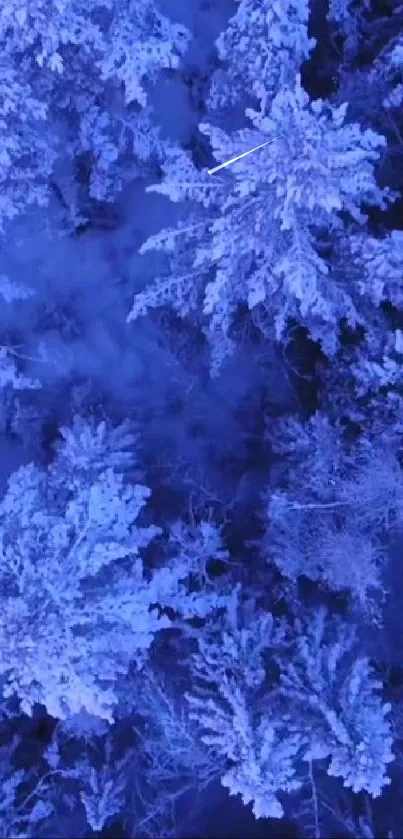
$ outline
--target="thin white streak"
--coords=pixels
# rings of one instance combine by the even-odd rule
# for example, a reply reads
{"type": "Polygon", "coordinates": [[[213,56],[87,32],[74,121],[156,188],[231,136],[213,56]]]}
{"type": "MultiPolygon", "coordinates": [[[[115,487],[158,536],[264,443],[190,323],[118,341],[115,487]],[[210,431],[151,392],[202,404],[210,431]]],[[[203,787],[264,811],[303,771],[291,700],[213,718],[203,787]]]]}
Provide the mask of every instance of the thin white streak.
{"type": "MultiPolygon", "coordinates": [[[[233,158],[223,163],[218,166],[208,170],[208,174],[210,175],[214,174],[221,169],[235,162],[249,154],[265,146],[274,140],[270,140],[255,147],[248,151],[244,152],[244,153],[233,158]]],[[[278,138],[273,138],[276,139],[278,138]]]]}

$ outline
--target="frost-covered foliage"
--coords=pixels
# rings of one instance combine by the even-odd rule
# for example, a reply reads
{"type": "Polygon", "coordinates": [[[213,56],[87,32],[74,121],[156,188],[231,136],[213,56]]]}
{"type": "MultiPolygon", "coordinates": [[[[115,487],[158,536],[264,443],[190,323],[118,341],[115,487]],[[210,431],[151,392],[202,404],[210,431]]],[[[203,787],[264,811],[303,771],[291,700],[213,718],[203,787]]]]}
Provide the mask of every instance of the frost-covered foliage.
{"type": "Polygon", "coordinates": [[[19,353],[12,348],[4,346],[0,348],[0,388],[10,387],[16,390],[37,389],[41,387],[40,382],[27,376],[19,370],[18,363],[19,353]]]}
{"type": "Polygon", "coordinates": [[[99,63],[103,80],[116,79],[124,85],[126,103],[135,101],[142,105],[146,104],[146,96],[145,83],[150,80],[154,80],[162,68],[174,68],[178,66],[180,56],[189,44],[189,33],[182,25],[171,22],[159,12],[155,0],[127,0],[115,8],[111,24],[106,34],[102,58],[99,63]],[[132,49],[135,42],[136,50],[132,49]]]}
{"type": "Polygon", "coordinates": [[[219,527],[210,521],[201,521],[187,525],[180,521],[175,522],[170,528],[170,540],[173,570],[177,565],[187,567],[188,577],[178,589],[178,599],[172,598],[170,602],[171,608],[175,608],[183,617],[194,617],[205,618],[216,609],[228,604],[230,598],[227,577],[223,577],[223,587],[212,571],[213,564],[217,569],[217,563],[225,563],[230,557],[229,552],[224,548],[222,535],[219,527]]]}
{"type": "Polygon", "coordinates": [[[265,679],[264,652],[283,643],[285,630],[281,624],[276,625],[271,614],[257,611],[256,614],[254,600],[243,602],[241,589],[237,585],[221,625],[207,627],[198,640],[198,652],[193,659],[193,670],[195,683],[201,681],[196,693],[201,699],[211,693],[212,687],[220,689],[220,685],[226,682],[244,684],[246,688],[255,691],[261,686],[265,679]]]}
{"type": "Polygon", "coordinates": [[[332,279],[331,265],[323,252],[323,230],[343,228],[341,213],[352,223],[362,224],[366,218],[361,209],[363,203],[384,207],[387,196],[377,185],[374,176],[374,165],[385,142],[384,138],[370,130],[362,131],[358,124],[346,122],[346,105],[335,108],[320,99],[311,104],[298,79],[294,89],[285,89],[276,96],[267,116],[247,111],[255,127],[231,135],[204,123],[199,128],[209,137],[217,161],[222,162],[267,140],[270,144],[233,165],[228,173],[212,177],[195,169],[186,155],[179,152],[169,155],[164,167],[165,180],[149,189],[168,196],[171,200],[191,202],[188,214],[175,230],[167,229],[149,238],[139,252],[162,251],[167,256],[167,274],[157,279],[136,297],[129,321],[151,309],[168,303],[183,317],[195,310],[207,318],[206,330],[212,347],[214,372],[233,348],[231,330],[236,312],[242,304],[252,310],[259,306],[273,325],[271,337],[282,340],[291,318],[307,326],[328,354],[333,354],[337,346],[339,321],[345,317],[353,327],[361,319],[357,290],[332,279]],[[201,205],[199,211],[193,210],[195,203],[201,205]]]}
{"type": "MultiPolygon", "coordinates": [[[[21,769],[21,758],[18,759],[18,752],[21,748],[22,742],[22,736],[15,735],[10,742],[4,743],[0,749],[0,778],[2,794],[0,804],[0,826],[1,834],[4,839],[33,839],[45,833],[55,809],[54,802],[48,793],[52,785],[52,773],[42,773],[36,765],[21,769]]],[[[3,725],[2,732],[3,741],[7,736],[7,730],[3,725]]]]}
{"type": "Polygon", "coordinates": [[[264,550],[268,561],[274,561],[285,577],[295,580],[302,576],[324,583],[334,591],[347,591],[364,609],[371,608],[371,598],[383,592],[383,570],[387,556],[387,536],[393,524],[401,522],[403,493],[403,475],[394,451],[362,441],[350,451],[343,442],[340,427],[331,425],[325,417],[317,414],[304,426],[298,421],[287,421],[280,426],[278,439],[273,441],[276,450],[286,460],[282,479],[275,493],[269,493],[267,510],[268,524],[264,550]]]}
{"type": "MultiPolygon", "coordinates": [[[[377,451],[382,444],[388,450],[400,450],[403,428],[402,366],[403,344],[403,333],[388,315],[388,310],[394,312],[387,298],[398,301],[400,297],[399,284],[399,264],[395,263],[392,242],[388,253],[384,252],[383,240],[373,240],[375,246],[365,274],[361,271],[359,275],[368,286],[374,298],[378,296],[382,306],[371,313],[359,338],[348,347],[343,347],[332,366],[323,371],[323,411],[336,422],[341,421],[352,423],[377,451]],[[385,253],[385,263],[381,258],[385,253]]],[[[358,278],[352,258],[348,272],[358,278]]]]}
{"type": "Polygon", "coordinates": [[[87,822],[93,832],[101,831],[108,822],[119,814],[124,804],[127,785],[127,774],[129,759],[113,760],[111,744],[107,741],[102,763],[99,767],[95,767],[88,758],[83,759],[75,764],[74,771],[78,775],[80,786],[79,797],[85,809],[87,822]]]}
{"type": "MultiPolygon", "coordinates": [[[[392,136],[401,140],[396,126],[392,120],[396,119],[399,123],[401,119],[401,107],[403,100],[403,39],[400,33],[401,27],[398,16],[402,11],[401,7],[396,9],[397,21],[393,28],[393,16],[391,20],[391,36],[388,41],[382,43],[382,48],[363,79],[369,94],[372,87],[378,98],[376,112],[384,119],[385,131],[392,129],[392,136]]],[[[346,73],[346,83],[348,83],[348,77],[346,73]]]]}
{"type": "Polygon", "coordinates": [[[70,426],[60,428],[62,441],[58,448],[58,454],[57,461],[63,475],[73,482],[82,476],[84,480],[90,475],[94,476],[109,468],[123,473],[137,462],[138,435],[134,434],[132,425],[126,420],[117,427],[112,427],[105,420],[98,424],[81,416],[75,416],[70,426]]]}
{"type": "Polygon", "coordinates": [[[348,269],[351,273],[355,270],[360,293],[369,296],[372,302],[378,307],[383,302],[387,301],[397,308],[401,308],[403,304],[403,292],[401,280],[401,266],[403,258],[403,230],[392,230],[380,239],[363,233],[349,236],[347,245],[350,258],[348,269]]]}
{"type": "Polygon", "coordinates": [[[29,773],[21,769],[16,769],[13,765],[12,760],[15,750],[19,743],[19,738],[16,738],[13,742],[7,745],[3,745],[0,750],[0,773],[2,793],[0,808],[0,823],[1,833],[3,837],[20,836],[18,828],[16,816],[17,804],[17,797],[19,789],[29,776],[29,773]]]}
{"type": "MultiPolygon", "coordinates": [[[[394,586],[394,541],[401,540],[403,500],[402,461],[403,404],[402,233],[395,229],[402,148],[402,39],[392,15],[377,28],[375,5],[366,0],[208,0],[7,0],[0,11],[0,129],[0,232],[10,236],[0,255],[0,447],[3,483],[0,498],[0,775],[0,833],[5,839],[98,834],[117,830],[140,839],[205,834],[192,819],[193,803],[209,809],[219,781],[259,818],[298,814],[309,785],[316,837],[328,835],[322,813],[353,809],[355,793],[360,814],[388,786],[392,759],[392,725],[376,674],[386,672],[385,695],[393,704],[396,687],[389,666],[399,586],[394,586]],[[136,293],[129,321],[159,309],[126,335],[121,323],[136,293]],[[182,64],[191,32],[166,17],[172,15],[195,27],[195,44],[182,64]],[[60,215],[73,236],[42,240],[43,230],[60,233],[60,215]],[[209,381],[206,365],[209,343],[212,373],[222,372],[218,383],[209,381]],[[166,90],[180,92],[181,105],[163,101],[166,90]],[[109,233],[88,231],[102,216],[109,233]],[[287,379],[287,399],[278,398],[278,382],[287,379]],[[218,18],[230,18],[216,42],[218,18]],[[143,205],[142,178],[150,185],[143,205]]],[[[370,835],[371,817],[360,832],[370,835]]]]}
{"type": "Polygon", "coordinates": [[[376,798],[390,781],[386,774],[388,765],[393,759],[391,726],[387,719],[390,706],[382,703],[379,694],[380,683],[375,680],[368,659],[358,655],[354,628],[334,616],[328,620],[326,610],[320,609],[317,613],[309,614],[307,624],[297,619],[291,636],[280,621],[276,626],[270,614],[259,613],[246,623],[247,611],[243,613],[244,626],[236,625],[231,617],[222,633],[199,638],[198,651],[192,662],[192,692],[186,696],[190,706],[190,716],[201,727],[203,743],[228,762],[228,768],[221,780],[232,794],[240,794],[246,804],[252,802],[255,816],[281,818],[284,811],[278,796],[298,790],[304,777],[303,762],[328,760],[327,775],[343,778],[344,784],[355,792],[365,791],[376,798]],[[280,685],[268,681],[268,674],[275,680],[274,660],[280,672],[280,685]]]}
{"type": "Polygon", "coordinates": [[[308,37],[309,3],[305,0],[237,0],[238,6],[236,13],[230,20],[227,29],[223,31],[216,42],[219,59],[224,65],[214,73],[207,103],[209,110],[213,111],[246,99],[257,99],[263,112],[278,92],[293,82],[300,69],[302,62],[306,60],[315,44],[315,40],[308,37]]]}
{"type": "MultiPolygon", "coordinates": [[[[402,22],[402,6],[394,8],[392,14],[380,20],[372,19],[371,24],[367,23],[359,37],[359,48],[364,58],[358,58],[351,67],[347,64],[340,69],[339,87],[334,99],[339,102],[349,101],[349,114],[364,125],[379,131],[387,137],[388,147],[382,160],[381,171],[383,180],[401,189],[402,182],[401,178],[403,147],[402,133],[403,73],[403,41],[401,36],[402,22]],[[378,44],[378,50],[374,47],[378,44]]],[[[359,17],[359,9],[354,3],[355,13],[359,17]]]]}
{"type": "Polygon", "coordinates": [[[180,24],[173,24],[159,12],[153,0],[126,0],[115,5],[108,0],[84,3],[79,0],[62,0],[56,3],[45,0],[13,0],[3,7],[0,22],[0,39],[3,61],[0,101],[6,145],[2,155],[2,201],[0,219],[14,217],[32,203],[44,204],[49,196],[49,179],[54,171],[55,181],[72,219],[81,220],[74,190],[61,172],[67,168],[69,159],[89,154],[91,163],[90,195],[99,200],[113,200],[113,194],[121,187],[126,171],[125,158],[145,160],[161,153],[158,131],[141,108],[147,102],[147,90],[163,68],[175,68],[189,41],[189,33],[180,24]]]}
{"type": "Polygon", "coordinates": [[[391,47],[386,53],[384,60],[385,69],[384,73],[387,77],[389,83],[393,88],[388,94],[383,101],[384,107],[388,109],[400,108],[403,103],[403,38],[400,38],[391,45],[391,47]]]}
{"type": "MultiPolygon", "coordinates": [[[[40,388],[40,382],[25,375],[21,369],[21,363],[24,359],[24,355],[12,346],[3,346],[0,346],[0,388],[11,388],[15,390],[35,389],[40,388]]],[[[24,284],[10,279],[8,276],[4,274],[0,276],[0,295],[3,299],[5,303],[13,303],[18,300],[24,300],[29,298],[34,294],[33,290],[24,284]]],[[[0,211],[0,224],[1,222],[1,209],[0,211]]]]}
{"type": "MultiPolygon", "coordinates": [[[[91,21],[91,15],[97,4],[93,2],[86,4],[69,0],[54,3],[50,0],[11,0],[2,9],[0,34],[6,40],[9,54],[18,53],[30,49],[36,62],[41,66],[48,63],[55,69],[62,70],[63,64],[59,51],[65,44],[72,44],[90,49],[103,46],[102,35],[99,25],[91,21]]],[[[103,3],[104,7],[108,7],[109,3],[103,3]]]]}
{"type": "MultiPolygon", "coordinates": [[[[147,666],[140,673],[132,671],[122,687],[117,724],[109,727],[103,720],[83,712],[59,721],[43,754],[51,776],[56,776],[58,782],[57,817],[62,818],[61,801],[65,801],[75,813],[76,825],[75,835],[82,835],[84,826],[96,832],[108,828],[111,822],[120,822],[130,834],[141,837],[176,836],[183,817],[183,803],[191,791],[197,794],[219,777],[221,765],[217,755],[209,755],[196,736],[194,723],[189,721],[183,697],[175,691],[172,679],[158,669],[147,666]]],[[[52,797],[44,795],[49,803],[56,803],[52,797]]]]}
{"type": "Polygon", "coordinates": [[[126,0],[114,6],[107,1],[103,6],[106,21],[102,28],[102,45],[91,58],[91,70],[96,72],[96,80],[89,86],[86,79],[86,63],[77,69],[75,60],[68,69],[68,78],[65,73],[61,83],[76,90],[81,81],[76,97],[64,102],[65,106],[76,108],[80,122],[79,134],[73,138],[72,152],[76,155],[88,153],[91,159],[90,197],[111,202],[127,177],[134,178],[141,170],[162,159],[164,146],[147,104],[147,93],[162,69],[178,68],[180,56],[186,51],[190,37],[189,32],[182,25],[172,23],[158,11],[155,0],[126,0]]]}
{"type": "Polygon", "coordinates": [[[287,726],[261,715],[254,713],[241,689],[235,685],[228,686],[224,683],[220,688],[221,698],[226,707],[223,711],[213,700],[209,701],[204,712],[202,706],[192,712],[201,724],[209,733],[202,737],[205,743],[226,757],[231,766],[221,778],[222,785],[228,788],[230,795],[240,795],[244,804],[252,803],[252,808],[255,818],[280,818],[285,814],[278,797],[279,793],[291,793],[300,787],[300,782],[297,777],[294,762],[301,744],[298,734],[288,733],[287,726]]]}
{"type": "Polygon", "coordinates": [[[390,330],[382,319],[379,324],[379,330],[364,341],[359,351],[349,356],[347,369],[338,373],[339,377],[344,373],[345,389],[341,393],[340,404],[347,417],[360,425],[366,438],[372,442],[378,441],[387,447],[396,447],[400,450],[403,428],[402,366],[403,344],[403,335],[400,329],[390,330]]]}
{"type": "Polygon", "coordinates": [[[81,836],[85,827],[95,832],[100,831],[111,821],[119,816],[123,808],[133,766],[133,755],[130,749],[126,749],[122,756],[117,753],[114,729],[97,718],[82,712],[58,723],[44,752],[43,757],[49,768],[49,775],[58,777],[58,796],[55,816],[60,822],[64,808],[75,811],[76,833],[81,836]]]}
{"type": "Polygon", "coordinates": [[[252,603],[241,604],[236,591],[233,609],[228,612],[226,625],[198,639],[198,651],[192,660],[192,692],[186,695],[190,708],[190,718],[195,720],[203,731],[202,739],[208,748],[226,761],[227,769],[220,780],[232,795],[240,794],[245,805],[252,802],[255,818],[269,817],[282,818],[283,808],[277,796],[282,792],[291,792],[300,786],[293,761],[301,745],[299,736],[288,732],[287,726],[274,716],[269,718],[256,700],[259,690],[265,679],[264,655],[271,648],[278,649],[284,641],[284,631],[282,625],[276,626],[270,613],[251,614],[252,603]]]}
{"type": "Polygon", "coordinates": [[[126,810],[125,823],[131,835],[143,837],[165,836],[174,838],[180,832],[182,823],[188,816],[190,796],[202,794],[211,783],[219,779],[223,763],[217,754],[209,754],[197,736],[195,723],[189,720],[188,710],[182,694],[180,681],[167,672],[167,667],[163,665],[166,672],[146,668],[128,687],[127,701],[135,716],[131,729],[137,738],[135,746],[132,750],[132,765],[128,783],[130,795],[126,810]]]}
{"type": "Polygon", "coordinates": [[[179,56],[187,45],[189,35],[182,25],[172,23],[158,11],[154,0],[140,0],[136,3],[126,0],[114,6],[110,0],[92,0],[88,3],[81,0],[63,0],[57,3],[47,0],[11,0],[2,10],[0,36],[5,41],[7,53],[12,56],[28,52],[30,60],[59,74],[68,73],[69,63],[78,53],[83,58],[90,57],[94,64],[93,69],[100,71],[102,81],[113,80],[123,84],[127,102],[136,101],[143,105],[146,100],[145,84],[147,79],[153,78],[162,67],[174,67],[178,65],[179,56]]]}
{"type": "Polygon", "coordinates": [[[27,80],[27,75],[11,65],[4,54],[3,40],[0,35],[2,58],[0,64],[0,130],[2,137],[2,147],[0,155],[0,232],[3,232],[5,222],[13,219],[31,205],[45,206],[47,200],[48,182],[56,157],[56,151],[52,133],[47,126],[48,104],[37,96],[27,80]]]}
{"type": "Polygon", "coordinates": [[[30,713],[35,702],[44,704],[51,715],[61,717],[85,709],[109,720],[116,700],[113,687],[120,673],[124,673],[133,659],[140,664],[157,631],[168,624],[152,607],[157,597],[147,580],[138,553],[155,536],[156,528],[139,528],[134,524],[149,494],[147,487],[125,485],[121,475],[108,468],[85,485],[67,486],[63,490],[63,475],[56,465],[45,472],[32,465],[21,468],[11,476],[0,510],[2,551],[2,586],[5,593],[1,621],[1,671],[6,680],[4,695],[18,694],[23,711],[30,713]],[[129,569],[117,570],[118,560],[130,560],[129,569]],[[102,571],[109,572],[107,589],[101,585],[102,571]]]}
{"type": "Polygon", "coordinates": [[[403,337],[402,330],[397,329],[384,335],[383,340],[379,340],[378,345],[373,342],[367,344],[368,353],[362,354],[352,366],[352,371],[355,379],[357,396],[366,400],[367,404],[374,399],[383,402],[385,407],[389,398],[398,397],[402,383],[402,369],[403,337]]]}
{"type": "Polygon", "coordinates": [[[144,176],[151,166],[164,158],[164,145],[159,136],[158,128],[153,124],[150,108],[135,108],[127,113],[119,111],[112,114],[96,105],[91,104],[82,112],[79,137],[70,150],[77,155],[88,154],[92,160],[89,193],[91,198],[101,201],[112,201],[127,179],[133,179],[140,174],[144,176]]]}
{"type": "Polygon", "coordinates": [[[34,703],[43,703],[52,716],[65,717],[82,709],[111,721],[117,698],[115,689],[118,678],[126,673],[131,662],[141,668],[157,633],[171,624],[163,609],[169,607],[185,619],[205,615],[221,605],[220,595],[199,587],[185,585],[205,567],[206,555],[200,557],[201,570],[197,565],[195,553],[178,552],[163,566],[147,571],[140,554],[160,531],[153,524],[142,528],[136,521],[151,492],[146,486],[126,482],[121,470],[127,466],[127,454],[124,450],[134,439],[125,426],[114,430],[77,420],[70,431],[63,430],[64,442],[46,471],[31,464],[20,468],[9,480],[7,492],[0,506],[3,606],[1,621],[1,672],[5,679],[4,695],[16,693],[25,712],[31,712],[34,703]]]}
{"type": "Polygon", "coordinates": [[[351,626],[340,621],[334,616],[328,621],[325,609],[321,609],[309,622],[307,630],[298,622],[294,657],[287,670],[282,674],[281,689],[288,714],[292,713],[292,720],[301,733],[305,730],[307,747],[304,760],[330,759],[327,770],[329,775],[343,778],[344,785],[356,792],[364,790],[374,797],[379,796],[383,788],[391,782],[387,774],[389,763],[393,761],[391,725],[387,718],[391,705],[383,703],[379,693],[382,684],[374,678],[373,671],[367,658],[357,656],[354,651],[355,631],[351,626]]]}
{"type": "Polygon", "coordinates": [[[359,329],[354,333],[354,340],[342,345],[331,366],[323,372],[323,408],[334,420],[347,419],[358,426],[361,433],[378,448],[381,437],[388,448],[400,444],[402,429],[402,372],[403,336],[399,317],[395,314],[401,310],[403,301],[401,276],[403,238],[401,230],[381,231],[376,237],[363,231],[344,236],[338,242],[338,264],[334,276],[355,289],[360,298],[357,306],[360,310],[359,329]]]}

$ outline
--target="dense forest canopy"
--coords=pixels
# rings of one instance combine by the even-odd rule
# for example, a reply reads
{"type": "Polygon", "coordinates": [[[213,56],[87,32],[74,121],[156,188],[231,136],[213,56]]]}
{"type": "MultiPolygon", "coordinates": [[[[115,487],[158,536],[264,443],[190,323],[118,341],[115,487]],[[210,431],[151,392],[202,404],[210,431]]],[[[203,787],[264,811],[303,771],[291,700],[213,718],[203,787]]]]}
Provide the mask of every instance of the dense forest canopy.
{"type": "Polygon", "coordinates": [[[109,836],[131,839],[236,836],[398,838],[403,831],[403,576],[403,5],[389,0],[60,0],[5,0],[0,9],[0,297],[0,599],[0,764],[1,768],[0,835],[6,839],[109,836]]]}

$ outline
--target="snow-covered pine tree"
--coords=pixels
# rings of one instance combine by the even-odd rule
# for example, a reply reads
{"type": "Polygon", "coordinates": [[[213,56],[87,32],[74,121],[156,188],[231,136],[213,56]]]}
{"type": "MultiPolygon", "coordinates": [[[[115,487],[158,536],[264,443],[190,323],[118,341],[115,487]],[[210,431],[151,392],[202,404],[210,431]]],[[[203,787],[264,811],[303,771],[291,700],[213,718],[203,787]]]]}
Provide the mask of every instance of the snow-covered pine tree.
{"type": "Polygon", "coordinates": [[[301,735],[305,730],[306,744],[304,760],[313,761],[329,758],[327,772],[330,776],[341,777],[345,786],[355,793],[363,791],[376,798],[391,781],[387,774],[389,764],[394,760],[392,728],[388,716],[392,706],[383,702],[380,691],[383,685],[375,678],[369,659],[357,653],[355,627],[343,622],[334,615],[330,616],[322,607],[315,615],[309,614],[307,626],[298,620],[295,627],[296,634],[295,653],[287,669],[280,660],[278,665],[283,668],[281,687],[286,717],[301,735]]]}
{"type": "Polygon", "coordinates": [[[5,168],[3,194],[4,208],[0,215],[0,220],[14,217],[32,203],[43,204],[49,194],[49,182],[52,175],[65,203],[69,204],[70,223],[80,223],[79,188],[69,183],[72,160],[77,164],[87,155],[90,163],[89,195],[99,200],[111,200],[122,184],[127,159],[145,161],[162,153],[162,145],[146,105],[147,91],[163,68],[175,68],[189,41],[189,34],[182,25],[171,23],[158,9],[154,0],[124,0],[120,3],[68,0],[55,3],[48,0],[12,0],[2,10],[0,21],[0,39],[3,66],[0,111],[7,143],[2,163],[5,168]]]}
{"type": "Polygon", "coordinates": [[[257,611],[247,620],[249,610],[247,602],[243,604],[241,593],[237,590],[234,594],[234,608],[229,610],[221,627],[216,625],[198,638],[198,650],[191,662],[191,689],[186,697],[190,707],[189,715],[200,727],[202,741],[212,755],[216,754],[225,771],[220,781],[229,791],[230,795],[241,795],[244,804],[252,803],[252,810],[256,818],[282,818],[284,812],[279,796],[297,790],[300,785],[297,758],[304,741],[276,714],[275,705],[270,710],[258,700],[266,680],[265,655],[281,648],[284,641],[284,627],[276,624],[271,614],[257,611]]]}
{"type": "Polygon", "coordinates": [[[337,349],[340,319],[345,318],[353,327],[361,319],[355,288],[332,280],[331,263],[324,252],[321,237],[323,230],[342,232],[344,225],[361,225],[366,217],[361,208],[364,203],[384,207],[389,195],[378,187],[374,175],[374,165],[385,142],[383,137],[346,120],[346,105],[336,108],[321,100],[310,103],[298,77],[295,86],[281,91],[275,98],[267,115],[247,110],[254,127],[230,135],[206,123],[199,127],[208,136],[218,164],[266,141],[268,145],[213,176],[196,169],[184,152],[172,152],[163,167],[165,177],[162,183],[149,188],[177,202],[188,202],[188,212],[175,230],[167,229],[149,238],[139,251],[159,250],[166,255],[166,272],[136,296],[129,320],[133,320],[150,309],[169,304],[183,317],[194,311],[199,322],[203,322],[212,348],[212,371],[216,372],[233,347],[232,325],[239,307],[260,308],[268,324],[273,324],[270,337],[284,338],[290,319],[306,326],[328,355],[337,349]]]}
{"type": "Polygon", "coordinates": [[[267,495],[267,531],[263,549],[268,562],[273,561],[285,577],[295,581],[302,576],[326,585],[333,591],[346,592],[366,613],[376,615],[384,585],[383,573],[387,557],[387,539],[392,527],[401,520],[403,493],[403,474],[392,446],[378,445],[364,439],[351,448],[344,442],[341,427],[330,423],[327,418],[318,413],[305,425],[294,419],[280,424],[277,439],[272,440],[274,448],[283,458],[283,474],[276,490],[267,495]]]}
{"type": "MultiPolygon", "coordinates": [[[[133,436],[125,424],[115,429],[105,423],[77,420],[71,430],[65,430],[55,458],[45,470],[30,463],[11,475],[6,493],[0,505],[0,566],[3,606],[0,622],[0,666],[4,696],[18,696],[24,713],[31,713],[35,703],[42,703],[51,717],[64,718],[82,710],[112,722],[119,682],[131,665],[141,668],[158,633],[170,626],[175,614],[184,624],[195,617],[204,618],[225,604],[228,598],[203,581],[207,560],[204,539],[193,539],[192,550],[169,548],[167,560],[148,568],[142,557],[144,550],[161,531],[153,525],[142,526],[137,520],[151,493],[146,486],[129,482],[126,477],[133,436]]],[[[210,542],[212,559],[220,548],[218,535],[210,542]]]]}
{"type": "Polygon", "coordinates": [[[237,11],[217,40],[216,46],[221,66],[213,74],[207,102],[208,110],[220,116],[221,111],[229,112],[229,107],[241,103],[251,104],[257,101],[263,113],[279,91],[293,84],[302,64],[309,56],[316,40],[308,36],[309,4],[308,0],[237,0],[237,11]]]}

